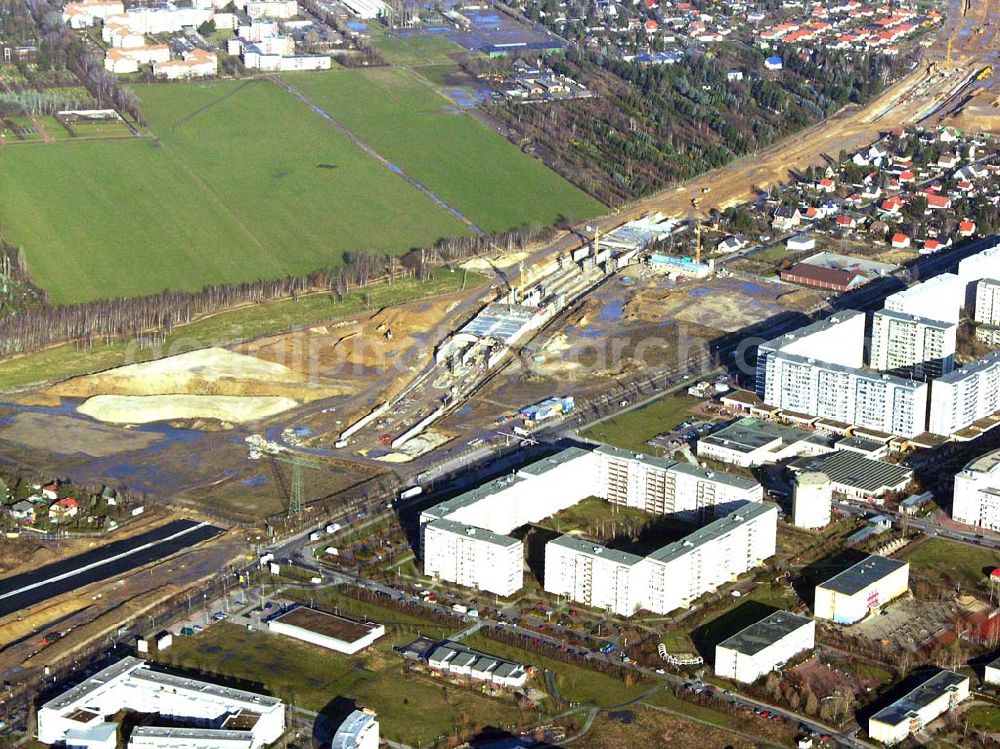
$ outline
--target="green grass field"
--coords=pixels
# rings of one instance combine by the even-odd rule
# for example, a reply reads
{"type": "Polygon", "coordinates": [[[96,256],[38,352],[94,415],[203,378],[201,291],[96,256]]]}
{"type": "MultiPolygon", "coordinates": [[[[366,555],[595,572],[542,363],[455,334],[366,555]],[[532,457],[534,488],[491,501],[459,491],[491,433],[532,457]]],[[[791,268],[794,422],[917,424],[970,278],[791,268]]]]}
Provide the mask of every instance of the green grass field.
{"type": "Polygon", "coordinates": [[[903,558],[911,564],[911,577],[926,579],[932,582],[942,582],[946,576],[962,583],[963,588],[975,587],[985,581],[989,570],[1000,566],[1000,553],[995,551],[967,544],[934,538],[920,545],[903,558]]]}
{"type": "Polygon", "coordinates": [[[417,634],[403,631],[390,632],[365,651],[352,656],[344,656],[326,649],[287,638],[246,629],[236,625],[223,623],[214,625],[192,637],[176,638],[173,646],[163,656],[164,663],[195,669],[211,676],[239,679],[261,685],[274,694],[301,708],[323,713],[338,698],[354,700],[358,706],[371,707],[377,711],[383,737],[419,746],[454,731],[456,725],[508,725],[525,723],[532,715],[523,713],[514,704],[487,697],[470,688],[446,686],[444,680],[404,673],[404,661],[391,648],[413,640],[417,634]]]}
{"type": "Polygon", "coordinates": [[[147,294],[168,288],[194,290],[211,283],[232,282],[304,272],[342,263],[342,252],[361,248],[397,252],[430,244],[440,237],[469,232],[463,224],[370,157],[295,98],[270,82],[224,82],[205,84],[136,86],[156,141],[72,142],[0,150],[0,166],[5,178],[0,189],[0,224],[7,239],[25,250],[34,279],[60,304],[109,296],[147,294]]]}
{"type": "Polygon", "coordinates": [[[465,53],[465,49],[442,34],[437,35],[423,34],[401,37],[397,35],[390,36],[373,34],[370,45],[393,65],[415,65],[451,63],[451,56],[465,53]]]}
{"type": "Polygon", "coordinates": [[[584,432],[584,436],[597,441],[608,443],[627,450],[649,453],[654,452],[653,448],[646,444],[650,439],[661,433],[669,431],[690,416],[691,408],[701,401],[685,394],[679,395],[667,395],[647,405],[600,422],[584,432]]]}
{"type": "Polygon", "coordinates": [[[302,73],[285,77],[289,82],[395,164],[486,231],[503,230],[530,222],[553,223],[561,216],[577,220],[601,213],[606,209],[590,197],[472,117],[456,111],[452,104],[406,69],[382,68],[323,74],[302,73]]]}
{"type": "Polygon", "coordinates": [[[967,722],[969,726],[978,730],[993,733],[1000,732],[1000,708],[988,705],[977,705],[966,711],[962,716],[961,722],[967,722]]]}

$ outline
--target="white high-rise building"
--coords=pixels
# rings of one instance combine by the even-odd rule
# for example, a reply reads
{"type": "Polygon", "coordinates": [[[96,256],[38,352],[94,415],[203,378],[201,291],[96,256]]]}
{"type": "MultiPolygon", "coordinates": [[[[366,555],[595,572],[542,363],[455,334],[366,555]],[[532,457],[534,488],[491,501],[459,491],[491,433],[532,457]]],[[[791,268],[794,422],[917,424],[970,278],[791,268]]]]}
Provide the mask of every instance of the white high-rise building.
{"type": "Polygon", "coordinates": [[[990,248],[964,259],[958,265],[957,273],[963,284],[965,292],[965,305],[972,314],[975,298],[977,282],[984,279],[1000,279],[1000,242],[990,248]]]}
{"type": "Polygon", "coordinates": [[[425,574],[507,596],[519,589],[523,580],[523,545],[508,535],[517,528],[547,518],[591,496],[658,514],[686,513],[699,516],[723,514],[747,503],[760,503],[764,492],[758,481],[604,446],[592,451],[574,447],[520,468],[515,474],[497,479],[423,511],[420,520],[425,574]]]}
{"type": "Polygon", "coordinates": [[[950,273],[943,273],[885,298],[884,309],[958,324],[961,311],[965,304],[965,287],[972,279],[964,280],[958,275],[950,273]]]}
{"type": "Polygon", "coordinates": [[[929,431],[935,434],[949,436],[971,425],[976,421],[1000,410],[1000,352],[992,352],[986,356],[954,371],[934,381],[931,388],[929,431]]]}
{"type": "Polygon", "coordinates": [[[718,676],[744,683],[751,683],[781,666],[800,653],[813,649],[815,645],[815,622],[810,618],[785,611],[775,611],[762,620],[745,628],[716,646],[714,671],[718,676]]]}
{"type": "Polygon", "coordinates": [[[798,527],[814,529],[824,527],[830,523],[831,519],[833,486],[828,476],[820,472],[806,471],[796,475],[793,490],[793,509],[792,516],[793,524],[798,527]]]}
{"type": "Polygon", "coordinates": [[[946,374],[954,369],[957,324],[890,310],[879,310],[873,316],[870,368],[918,380],[926,380],[946,374]]]}
{"type": "Polygon", "coordinates": [[[763,500],[763,488],[756,480],[734,474],[708,470],[689,464],[627,451],[608,445],[602,445],[593,452],[597,461],[598,496],[614,504],[631,507],[655,514],[725,514],[747,502],[759,502],[763,500]]]}
{"type": "Polygon", "coordinates": [[[623,616],[631,616],[641,607],[648,584],[647,570],[641,556],[615,550],[575,537],[565,535],[546,543],[545,550],[544,587],[546,592],[562,596],[591,607],[607,610],[623,616]]]}
{"type": "Polygon", "coordinates": [[[926,431],[928,384],[887,374],[846,367],[778,352],[767,358],[765,402],[777,408],[835,420],[886,433],[911,437],[926,431]]]}
{"type": "Polygon", "coordinates": [[[975,298],[973,316],[975,322],[996,326],[1000,326],[1000,280],[989,278],[978,280],[975,286],[975,298]]]}
{"type": "Polygon", "coordinates": [[[969,463],[955,476],[952,514],[952,518],[956,521],[1000,532],[1000,449],[979,457],[969,463]]]}
{"type": "Polygon", "coordinates": [[[683,607],[760,564],[775,553],[778,506],[767,503],[751,503],[713,522],[677,542],[672,543],[644,557],[611,550],[601,545],[566,536],[546,543],[544,586],[545,591],[588,605],[607,609],[619,615],[630,616],[639,608],[662,614],[683,607]]]}
{"type": "Polygon", "coordinates": [[[486,529],[462,524],[446,519],[439,519],[428,524],[424,529],[424,574],[433,577],[504,596],[511,596],[523,586],[524,545],[520,540],[507,536],[494,533],[486,529]]]}
{"type": "Polygon", "coordinates": [[[768,362],[770,356],[778,352],[810,359],[814,359],[850,368],[861,368],[864,362],[864,346],[865,316],[862,312],[846,311],[778,337],[758,346],[756,370],[756,393],[770,403],[766,398],[768,362]]]}

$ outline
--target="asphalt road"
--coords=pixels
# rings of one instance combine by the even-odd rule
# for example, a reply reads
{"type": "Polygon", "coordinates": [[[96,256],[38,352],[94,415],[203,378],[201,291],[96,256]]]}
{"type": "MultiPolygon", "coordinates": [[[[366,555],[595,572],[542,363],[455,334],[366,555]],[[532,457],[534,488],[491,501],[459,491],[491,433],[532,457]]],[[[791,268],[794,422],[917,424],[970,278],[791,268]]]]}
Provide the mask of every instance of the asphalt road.
{"type": "Polygon", "coordinates": [[[87,585],[120,575],[166,557],[223,533],[222,529],[211,525],[190,520],[177,520],[130,538],[123,539],[82,554],[68,558],[28,573],[13,576],[0,581],[0,616],[10,614],[87,585]]]}

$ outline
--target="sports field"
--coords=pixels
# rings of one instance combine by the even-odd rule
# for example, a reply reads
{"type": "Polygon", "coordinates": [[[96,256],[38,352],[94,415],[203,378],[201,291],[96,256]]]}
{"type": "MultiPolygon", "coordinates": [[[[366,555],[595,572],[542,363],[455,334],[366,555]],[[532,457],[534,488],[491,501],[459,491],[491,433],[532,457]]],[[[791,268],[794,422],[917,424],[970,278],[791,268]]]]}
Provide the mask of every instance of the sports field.
{"type": "Polygon", "coordinates": [[[285,79],[391,161],[486,231],[503,230],[530,222],[553,223],[561,216],[576,220],[606,212],[599,203],[469,115],[463,113],[410,70],[399,68],[374,69],[286,75],[285,79]]]}
{"type": "Polygon", "coordinates": [[[0,228],[7,239],[25,250],[33,277],[58,304],[157,292],[166,288],[193,290],[212,283],[243,281],[309,271],[341,263],[343,252],[360,248],[398,252],[430,244],[440,237],[468,233],[469,228],[372,158],[306,106],[271,82],[223,82],[205,84],[136,86],[151,128],[159,140],[75,141],[0,149],[0,228]]]}

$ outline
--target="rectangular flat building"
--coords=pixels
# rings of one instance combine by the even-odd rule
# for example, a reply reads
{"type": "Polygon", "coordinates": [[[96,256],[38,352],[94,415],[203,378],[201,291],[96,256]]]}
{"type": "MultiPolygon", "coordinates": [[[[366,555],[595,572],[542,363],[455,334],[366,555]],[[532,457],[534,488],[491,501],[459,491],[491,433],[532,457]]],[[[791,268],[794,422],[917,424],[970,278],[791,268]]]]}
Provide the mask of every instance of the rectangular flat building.
{"type": "Polygon", "coordinates": [[[429,576],[503,596],[511,596],[523,586],[524,551],[522,542],[512,537],[497,534],[483,528],[457,523],[447,519],[441,519],[428,524],[425,529],[424,573],[429,576]]]}
{"type": "Polygon", "coordinates": [[[883,497],[887,492],[903,490],[913,480],[913,471],[907,467],[869,458],[852,450],[839,450],[821,456],[797,459],[790,464],[789,468],[796,472],[821,472],[830,479],[833,491],[852,498],[869,500],[883,497]]]}
{"type": "Polygon", "coordinates": [[[949,436],[969,426],[978,420],[996,413],[1000,408],[1000,352],[991,352],[982,358],[968,364],[934,381],[931,386],[930,416],[928,430],[934,434],[949,436]]]}
{"type": "Polygon", "coordinates": [[[819,432],[813,432],[747,417],[739,420],[698,440],[696,450],[698,457],[708,458],[742,467],[749,467],[775,463],[791,457],[820,455],[832,450],[832,438],[819,432]]]}
{"type": "Polygon", "coordinates": [[[784,611],[777,611],[758,622],[744,629],[716,646],[715,655],[715,671],[717,675],[744,683],[751,683],[787,662],[795,656],[814,647],[815,643],[815,622],[807,617],[784,611]]]}
{"type": "Polygon", "coordinates": [[[864,618],[872,610],[906,593],[908,589],[909,564],[895,559],[873,555],[843,571],[815,588],[814,611],[816,618],[830,620],[840,624],[853,624],[864,618]]]}
{"type": "Polygon", "coordinates": [[[888,746],[896,744],[922,729],[933,720],[945,712],[954,709],[969,696],[970,681],[968,677],[952,671],[943,670],[928,679],[915,689],[870,718],[868,732],[871,738],[888,746]]]}
{"type": "Polygon", "coordinates": [[[346,654],[354,654],[369,646],[377,639],[385,634],[385,626],[380,624],[358,621],[303,606],[299,606],[272,619],[268,623],[269,631],[287,636],[346,654]]]}

